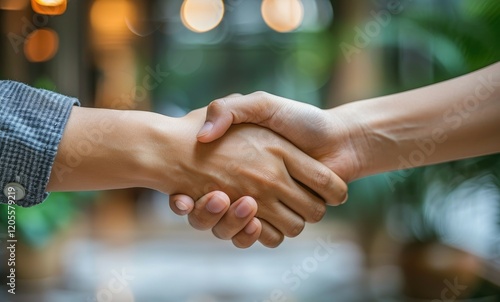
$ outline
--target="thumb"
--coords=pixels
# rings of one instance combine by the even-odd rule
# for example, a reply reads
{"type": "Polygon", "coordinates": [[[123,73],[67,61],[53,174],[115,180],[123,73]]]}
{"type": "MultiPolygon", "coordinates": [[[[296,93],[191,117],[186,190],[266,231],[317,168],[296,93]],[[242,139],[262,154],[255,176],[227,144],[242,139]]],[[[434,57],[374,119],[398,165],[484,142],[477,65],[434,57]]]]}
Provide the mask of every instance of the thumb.
{"type": "Polygon", "coordinates": [[[171,209],[175,214],[183,216],[184,215],[191,213],[194,207],[194,200],[190,197],[186,195],[180,194],[176,194],[174,195],[170,195],[169,198],[169,204],[171,209]]]}
{"type": "Polygon", "coordinates": [[[256,92],[245,96],[241,95],[237,96],[233,95],[213,101],[207,106],[207,114],[205,123],[202,127],[197,135],[198,141],[205,143],[211,142],[223,136],[232,124],[249,123],[260,124],[270,118],[279,107],[278,98],[272,99],[273,95],[263,92],[256,92]]]}
{"type": "MultiPolygon", "coordinates": [[[[197,135],[198,141],[205,143],[211,142],[221,137],[229,128],[233,122],[234,118],[229,107],[233,104],[227,104],[227,99],[236,97],[228,97],[224,98],[213,101],[208,105],[207,110],[205,123],[199,131],[197,135]]],[[[234,108],[237,110],[239,108],[234,108]]]]}

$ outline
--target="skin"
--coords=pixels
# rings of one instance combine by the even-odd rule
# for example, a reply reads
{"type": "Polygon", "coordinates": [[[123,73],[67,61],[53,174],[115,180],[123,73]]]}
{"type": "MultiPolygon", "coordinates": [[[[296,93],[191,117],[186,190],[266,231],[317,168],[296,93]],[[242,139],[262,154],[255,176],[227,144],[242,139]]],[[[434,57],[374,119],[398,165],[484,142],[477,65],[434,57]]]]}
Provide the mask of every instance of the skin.
{"type": "Polygon", "coordinates": [[[190,219],[190,223],[197,229],[203,229],[215,220],[231,228],[216,228],[212,231],[220,238],[229,239],[242,232],[246,235],[241,242],[236,239],[235,244],[244,246],[248,240],[254,241],[258,239],[262,244],[272,247],[278,245],[285,236],[293,237],[301,232],[306,222],[318,222],[325,213],[325,199],[330,203],[340,203],[346,193],[346,184],[327,167],[308,156],[282,137],[267,129],[253,125],[238,125],[229,130],[223,138],[207,145],[196,141],[196,133],[203,123],[207,109],[196,110],[182,118],[172,118],[150,112],[113,110],[75,107],[72,111],[63,135],[47,187],[47,191],[73,191],[115,189],[134,187],[150,188],[168,194],[184,193],[200,202],[190,212],[196,214],[209,209],[214,216],[206,219],[190,219]],[[226,194],[208,193],[212,191],[222,191],[226,194]],[[230,206],[228,200],[235,201],[230,206]]]}
{"type": "MultiPolygon", "coordinates": [[[[310,105],[286,99],[263,92],[257,92],[249,95],[215,100],[208,106],[206,122],[197,135],[199,141],[206,143],[219,139],[233,124],[252,123],[268,128],[280,134],[302,150],[326,165],[346,182],[378,173],[411,168],[500,152],[500,62],[480,70],[448,81],[409,91],[392,95],[354,102],[327,110],[322,110],[310,105]]],[[[187,209],[180,214],[189,214],[191,221],[212,215],[208,212],[189,212],[195,202],[184,195],[171,196],[171,200],[181,200],[187,209]]],[[[213,228],[230,228],[220,221],[213,228]]],[[[403,179],[396,178],[389,180],[391,186],[403,179]]],[[[250,238],[245,238],[246,245],[250,244],[250,238]]],[[[175,201],[170,205],[175,208],[175,201]]]]}

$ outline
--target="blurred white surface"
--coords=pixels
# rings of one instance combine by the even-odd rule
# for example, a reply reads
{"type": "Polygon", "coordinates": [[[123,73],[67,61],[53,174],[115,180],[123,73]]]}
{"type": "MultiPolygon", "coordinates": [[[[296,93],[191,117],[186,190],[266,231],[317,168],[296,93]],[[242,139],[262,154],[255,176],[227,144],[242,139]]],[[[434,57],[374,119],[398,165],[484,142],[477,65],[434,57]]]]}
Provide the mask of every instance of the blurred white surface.
{"type": "MultiPolygon", "coordinates": [[[[237,249],[226,242],[216,241],[212,238],[182,239],[160,241],[156,240],[148,240],[124,247],[110,247],[94,241],[80,240],[72,242],[64,253],[67,261],[64,281],[67,288],[80,292],[90,292],[89,301],[152,301],[302,301],[306,297],[323,296],[347,284],[355,284],[362,274],[362,266],[361,252],[354,244],[346,242],[335,242],[330,236],[324,234],[311,238],[305,238],[287,241],[276,249],[268,249],[258,245],[246,250],[237,249]],[[131,292],[132,298],[108,299],[119,295],[126,290],[131,292]],[[279,296],[287,300],[273,299],[279,296]],[[124,279],[123,283],[115,279],[124,279]]],[[[331,301],[331,297],[324,301],[331,301]]]]}

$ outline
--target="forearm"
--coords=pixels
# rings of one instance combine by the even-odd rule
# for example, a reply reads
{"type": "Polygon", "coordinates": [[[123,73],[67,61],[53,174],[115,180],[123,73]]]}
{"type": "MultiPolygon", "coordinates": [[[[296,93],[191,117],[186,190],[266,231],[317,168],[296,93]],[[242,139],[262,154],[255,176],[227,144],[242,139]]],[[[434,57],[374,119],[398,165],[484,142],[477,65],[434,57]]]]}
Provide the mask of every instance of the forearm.
{"type": "MultiPolygon", "coordinates": [[[[160,124],[164,129],[174,128],[173,119],[149,112],[135,111],[122,111],[105,109],[83,108],[75,107],[72,111],[59,146],[47,189],[49,191],[68,191],[112,189],[134,187],[147,187],[157,189],[158,166],[162,165],[167,169],[172,163],[173,154],[169,154],[169,145],[173,145],[173,141],[167,141],[170,137],[158,128],[160,124]]],[[[162,190],[167,190],[172,187],[173,180],[166,173],[161,175],[163,182],[162,190]]]]}
{"type": "Polygon", "coordinates": [[[343,120],[347,127],[353,127],[350,138],[354,146],[359,146],[356,151],[361,153],[361,168],[358,177],[394,170],[404,169],[436,163],[500,152],[500,64],[498,63],[481,70],[449,81],[406,92],[348,104],[328,111],[333,118],[343,120]]]}

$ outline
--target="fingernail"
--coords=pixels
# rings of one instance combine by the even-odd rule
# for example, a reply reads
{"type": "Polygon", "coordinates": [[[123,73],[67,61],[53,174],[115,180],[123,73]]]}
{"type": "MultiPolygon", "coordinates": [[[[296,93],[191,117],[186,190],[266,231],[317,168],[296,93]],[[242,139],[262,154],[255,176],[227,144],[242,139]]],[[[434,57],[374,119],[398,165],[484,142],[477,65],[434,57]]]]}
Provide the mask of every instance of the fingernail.
{"type": "Polygon", "coordinates": [[[342,205],[346,203],[348,199],[348,196],[347,193],[345,199],[341,202],[341,206],[342,205]]]}
{"type": "Polygon", "coordinates": [[[184,211],[188,210],[188,206],[183,202],[179,200],[177,200],[176,202],[175,200],[175,205],[179,210],[184,211]]]}
{"type": "Polygon", "coordinates": [[[236,217],[240,218],[244,218],[248,216],[252,212],[252,208],[249,203],[248,201],[244,200],[236,207],[235,212],[236,217]]]}
{"type": "Polygon", "coordinates": [[[197,135],[197,137],[200,137],[206,135],[213,127],[213,123],[211,122],[205,122],[203,126],[200,130],[197,135]]]}
{"type": "Polygon", "coordinates": [[[258,228],[257,224],[252,221],[244,228],[244,232],[249,235],[250,235],[254,234],[257,230],[258,228]]]}
{"type": "Polygon", "coordinates": [[[226,204],[216,195],[211,197],[206,206],[207,210],[212,213],[215,214],[217,214],[221,212],[226,206],[226,204]]]}

